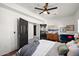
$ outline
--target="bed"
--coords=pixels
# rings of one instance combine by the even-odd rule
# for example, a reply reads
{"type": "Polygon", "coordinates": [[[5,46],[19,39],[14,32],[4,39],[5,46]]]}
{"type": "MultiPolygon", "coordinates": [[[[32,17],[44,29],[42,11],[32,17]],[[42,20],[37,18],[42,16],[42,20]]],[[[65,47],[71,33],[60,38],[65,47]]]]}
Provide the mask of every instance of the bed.
{"type": "MultiPolygon", "coordinates": [[[[18,56],[56,56],[63,55],[68,52],[68,49],[64,49],[61,54],[58,48],[60,47],[61,48],[61,46],[67,46],[63,43],[57,42],[46,40],[35,40],[35,42],[34,40],[32,44],[32,41],[30,44],[26,45],[20,49],[19,50],[16,54],[18,56]]],[[[60,50],[61,50],[62,49],[60,49],[60,50]]]]}

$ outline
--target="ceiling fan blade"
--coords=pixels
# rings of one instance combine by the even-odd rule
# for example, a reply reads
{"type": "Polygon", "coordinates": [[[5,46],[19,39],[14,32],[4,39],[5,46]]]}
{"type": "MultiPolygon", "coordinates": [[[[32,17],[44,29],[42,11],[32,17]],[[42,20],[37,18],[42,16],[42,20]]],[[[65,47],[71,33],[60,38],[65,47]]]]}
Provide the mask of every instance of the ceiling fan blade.
{"type": "Polygon", "coordinates": [[[47,14],[50,14],[50,12],[47,12],[47,14]]]}
{"type": "Polygon", "coordinates": [[[49,10],[57,9],[59,7],[56,7],[52,8],[47,9],[49,10]]]}
{"type": "Polygon", "coordinates": [[[45,11],[38,13],[41,14],[45,11]]]}
{"type": "Polygon", "coordinates": [[[43,10],[43,9],[35,7],[35,9],[42,10],[43,10]]]}

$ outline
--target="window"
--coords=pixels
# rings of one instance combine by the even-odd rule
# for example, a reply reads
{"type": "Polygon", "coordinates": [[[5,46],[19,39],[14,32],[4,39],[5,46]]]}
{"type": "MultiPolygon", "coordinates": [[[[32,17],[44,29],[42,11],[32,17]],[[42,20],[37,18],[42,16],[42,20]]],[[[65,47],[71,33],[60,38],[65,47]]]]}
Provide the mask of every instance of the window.
{"type": "Polygon", "coordinates": [[[79,31],[79,19],[78,21],[78,33],[79,31]]]}

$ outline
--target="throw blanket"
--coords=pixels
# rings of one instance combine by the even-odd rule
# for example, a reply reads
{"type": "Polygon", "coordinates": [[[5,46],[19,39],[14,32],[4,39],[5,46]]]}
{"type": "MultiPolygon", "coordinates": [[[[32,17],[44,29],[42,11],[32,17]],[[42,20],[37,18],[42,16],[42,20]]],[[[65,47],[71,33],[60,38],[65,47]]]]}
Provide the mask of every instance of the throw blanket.
{"type": "Polygon", "coordinates": [[[31,56],[34,52],[39,44],[39,42],[37,41],[35,41],[31,43],[27,45],[26,45],[19,50],[16,54],[18,56],[31,56]]]}

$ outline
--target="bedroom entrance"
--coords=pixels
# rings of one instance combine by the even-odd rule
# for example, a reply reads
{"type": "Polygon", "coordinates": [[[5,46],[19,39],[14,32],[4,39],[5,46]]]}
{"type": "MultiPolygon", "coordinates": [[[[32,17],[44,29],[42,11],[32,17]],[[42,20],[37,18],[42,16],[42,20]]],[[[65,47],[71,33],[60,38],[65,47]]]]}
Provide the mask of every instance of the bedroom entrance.
{"type": "Polygon", "coordinates": [[[18,35],[19,47],[20,48],[27,44],[28,44],[28,21],[24,20],[25,19],[20,18],[18,24],[18,35]]]}

